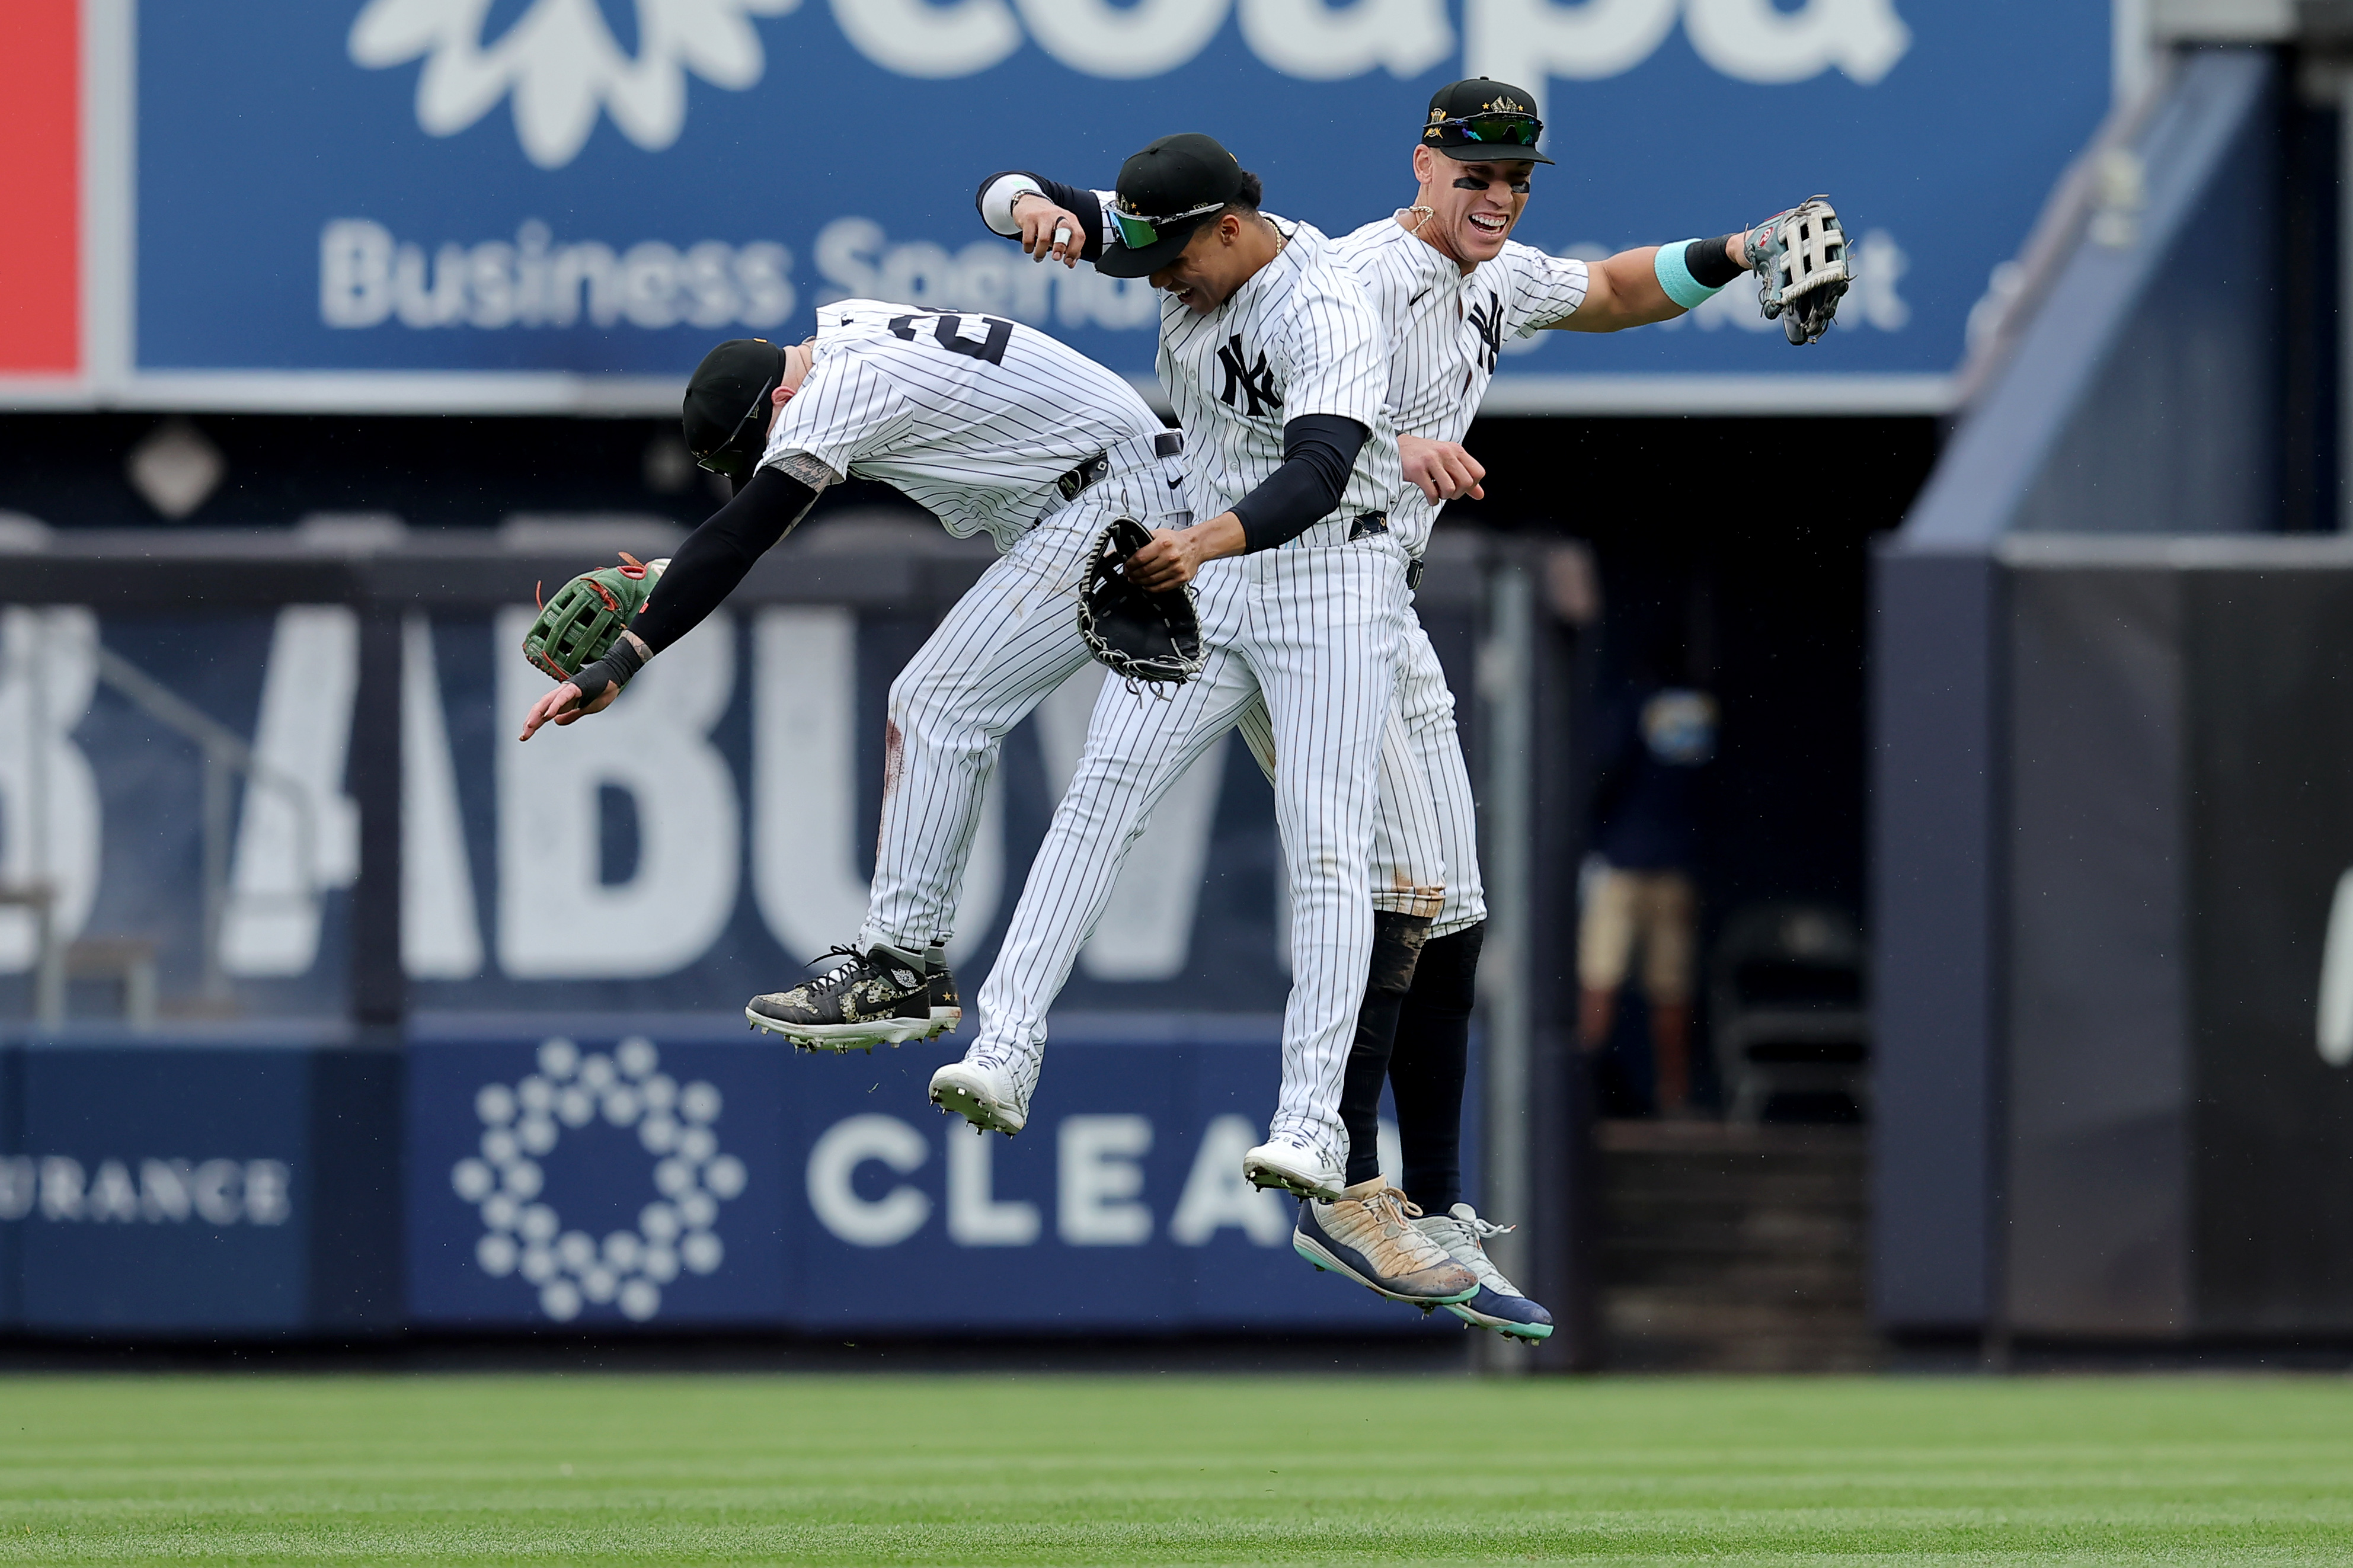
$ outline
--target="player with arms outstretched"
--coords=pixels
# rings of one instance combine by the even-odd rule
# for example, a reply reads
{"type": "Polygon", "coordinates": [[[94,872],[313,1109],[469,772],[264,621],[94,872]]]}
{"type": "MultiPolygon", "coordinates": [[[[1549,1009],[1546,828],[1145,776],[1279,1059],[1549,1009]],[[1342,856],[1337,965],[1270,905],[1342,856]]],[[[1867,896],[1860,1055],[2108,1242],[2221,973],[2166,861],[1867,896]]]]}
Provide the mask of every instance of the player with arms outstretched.
{"type": "MultiPolygon", "coordinates": [[[[1509,237],[1529,198],[1542,129],[1525,90],[1485,78],[1443,86],[1431,99],[1410,160],[1418,188],[1413,205],[1336,239],[1334,249],[1362,281],[1390,342],[1388,408],[1396,425],[1407,489],[1390,513],[1389,527],[1418,564],[1445,500],[1481,492],[1485,469],[1461,446],[1507,340],[1547,329],[1609,332],[1678,317],[1753,268],[1763,269],[1767,311],[1788,317],[1792,341],[1820,337],[1846,286],[1843,245],[1834,213],[1820,201],[1720,238],[1635,248],[1593,263],[1555,257],[1509,237]]],[[[1429,638],[1409,613],[1400,652],[1396,719],[1384,751],[1375,868],[1376,943],[1341,1104],[1351,1143],[1343,1201],[1303,1205],[1295,1244],[1305,1256],[1356,1278],[1342,1242],[1362,1234],[1391,1200],[1433,1244],[1481,1278],[1480,1294],[1450,1309],[1471,1322],[1523,1339],[1547,1337],[1552,1320],[1495,1268],[1480,1242],[1495,1229],[1461,1199],[1460,1131],[1471,1013],[1486,910],[1477,859],[1475,809],[1444,674],[1429,638]],[[1384,1075],[1395,1091],[1404,1190],[1385,1200],[1374,1131],[1384,1075]]],[[[1009,184],[996,226],[1039,259],[1079,260],[1078,237],[1116,226],[1101,193],[1009,184]]],[[[1244,714],[1240,728],[1271,776],[1280,759],[1261,710],[1244,714]]]]}

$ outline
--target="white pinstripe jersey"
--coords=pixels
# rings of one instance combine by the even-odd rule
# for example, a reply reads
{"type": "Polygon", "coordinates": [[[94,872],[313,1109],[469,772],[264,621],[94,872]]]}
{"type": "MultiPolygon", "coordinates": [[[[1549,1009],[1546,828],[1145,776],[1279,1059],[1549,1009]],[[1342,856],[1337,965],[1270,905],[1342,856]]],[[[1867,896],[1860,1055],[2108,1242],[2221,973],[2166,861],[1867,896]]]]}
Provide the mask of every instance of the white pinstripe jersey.
{"type": "Polygon", "coordinates": [[[820,307],[812,370],[774,423],[762,465],[806,454],[838,476],[853,475],[891,484],[937,516],[948,531],[962,538],[986,528],[1004,549],[1062,500],[1055,482],[1080,463],[1127,442],[1140,442],[1145,456],[1166,426],[1126,381],[1042,331],[999,318],[855,299],[820,307]]]}
{"type": "MultiPolygon", "coordinates": [[[[1574,313],[1588,293],[1588,266],[1514,241],[1468,275],[1435,247],[1387,217],[1333,241],[1333,250],[1357,277],[1381,321],[1388,353],[1388,407],[1398,432],[1434,440],[1461,441],[1492,379],[1504,338],[1527,336],[1574,313]]],[[[1430,501],[1415,486],[1406,485],[1391,511],[1390,531],[1412,555],[1423,552],[1442,504],[1430,501]]]]}
{"type": "Polygon", "coordinates": [[[1278,254],[1217,310],[1203,316],[1164,294],[1156,368],[1185,432],[1194,512],[1202,519],[1223,513],[1271,476],[1283,461],[1283,424],[1305,414],[1332,414],[1356,421],[1368,430],[1336,510],[1342,515],[1393,509],[1402,482],[1393,428],[1387,411],[1386,334],[1354,276],[1336,261],[1330,240],[1308,224],[1272,220],[1289,237],[1278,254]]]}

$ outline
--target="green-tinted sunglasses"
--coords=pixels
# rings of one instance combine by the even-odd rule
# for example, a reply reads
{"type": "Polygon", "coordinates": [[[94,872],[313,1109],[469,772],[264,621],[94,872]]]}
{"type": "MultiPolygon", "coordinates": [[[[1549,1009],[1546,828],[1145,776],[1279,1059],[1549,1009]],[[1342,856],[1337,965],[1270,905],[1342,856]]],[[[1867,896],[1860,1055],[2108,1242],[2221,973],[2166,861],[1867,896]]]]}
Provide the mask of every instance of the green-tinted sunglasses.
{"type": "Polygon", "coordinates": [[[1489,113],[1437,121],[1428,128],[1425,138],[1435,139],[1435,133],[1450,130],[1458,131],[1467,142],[1483,144],[1508,145],[1534,148],[1537,144],[1544,123],[1532,115],[1489,113]]]}
{"type": "Polygon", "coordinates": [[[1225,206],[1225,201],[1215,201],[1178,213],[1155,216],[1134,215],[1115,205],[1110,214],[1124,245],[1131,250],[1140,250],[1158,243],[1163,237],[1162,227],[1218,212],[1225,206]]]}

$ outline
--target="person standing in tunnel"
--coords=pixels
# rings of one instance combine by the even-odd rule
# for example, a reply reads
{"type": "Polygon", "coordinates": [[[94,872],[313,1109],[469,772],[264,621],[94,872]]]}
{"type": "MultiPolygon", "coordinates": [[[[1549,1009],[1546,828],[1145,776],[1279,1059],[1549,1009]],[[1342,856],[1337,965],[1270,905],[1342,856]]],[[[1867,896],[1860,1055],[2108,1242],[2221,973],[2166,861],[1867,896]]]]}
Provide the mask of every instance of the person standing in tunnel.
{"type": "Polygon", "coordinates": [[[1654,1102],[1659,1115],[1676,1119],[1691,1114],[1694,969],[1699,906],[1695,882],[1702,849],[1703,799],[1716,751],[1718,711],[1715,697],[1693,686],[1669,683],[1659,671],[1666,662],[1654,656],[1641,662],[1615,721],[1606,727],[1594,821],[1593,851],[1584,879],[1578,947],[1581,1043],[1589,1054],[1604,1049],[1614,1026],[1617,1003],[1639,952],[1654,1067],[1654,1102]]]}

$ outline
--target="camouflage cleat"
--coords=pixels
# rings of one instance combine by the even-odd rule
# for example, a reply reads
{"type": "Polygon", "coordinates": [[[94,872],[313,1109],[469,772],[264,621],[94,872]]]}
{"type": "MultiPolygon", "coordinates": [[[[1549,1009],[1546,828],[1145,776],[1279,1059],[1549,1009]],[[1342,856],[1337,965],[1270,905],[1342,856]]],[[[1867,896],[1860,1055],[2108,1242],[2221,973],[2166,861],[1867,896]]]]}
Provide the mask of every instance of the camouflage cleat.
{"type": "Polygon", "coordinates": [[[929,1038],[945,1027],[934,1019],[934,988],[924,956],[878,945],[864,952],[839,946],[822,956],[843,960],[816,978],[786,991],[754,997],[745,1009],[745,1018],[754,1027],[784,1037],[798,1047],[842,1051],[929,1038]]]}

